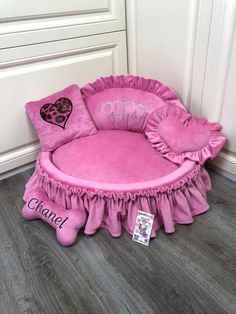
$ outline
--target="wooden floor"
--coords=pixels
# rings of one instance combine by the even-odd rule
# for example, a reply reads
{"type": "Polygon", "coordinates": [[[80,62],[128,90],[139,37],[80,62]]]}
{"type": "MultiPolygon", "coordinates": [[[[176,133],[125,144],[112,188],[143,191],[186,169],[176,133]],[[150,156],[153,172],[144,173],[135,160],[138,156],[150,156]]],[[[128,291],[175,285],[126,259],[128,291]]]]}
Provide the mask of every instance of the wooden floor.
{"type": "Polygon", "coordinates": [[[69,248],[63,248],[56,243],[54,230],[40,221],[26,222],[21,218],[22,198],[24,186],[32,171],[29,170],[13,177],[0,181],[0,208],[1,212],[0,229],[0,314],[27,313],[63,313],[67,314],[76,313],[146,313],[189,313],[236,313],[236,184],[212,171],[213,189],[208,198],[211,205],[209,212],[195,218],[194,223],[188,226],[176,226],[176,234],[166,235],[161,229],[158,233],[158,237],[152,240],[148,248],[132,241],[130,236],[125,231],[120,238],[114,239],[103,229],[93,236],[86,236],[81,233],[75,245],[69,248]]]}

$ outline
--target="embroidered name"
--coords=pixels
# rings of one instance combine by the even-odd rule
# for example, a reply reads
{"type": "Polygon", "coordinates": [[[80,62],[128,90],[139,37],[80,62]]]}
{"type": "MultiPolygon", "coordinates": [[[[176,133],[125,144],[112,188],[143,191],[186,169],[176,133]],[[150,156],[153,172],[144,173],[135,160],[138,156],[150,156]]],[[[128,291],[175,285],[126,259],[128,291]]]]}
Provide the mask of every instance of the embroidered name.
{"type": "Polygon", "coordinates": [[[56,213],[51,210],[47,208],[44,208],[43,203],[43,201],[36,198],[31,198],[28,202],[27,204],[28,208],[36,212],[38,212],[45,220],[45,218],[50,221],[57,227],[60,229],[62,229],[64,224],[65,224],[69,217],[64,217],[66,218],[57,215],[56,213]]]}

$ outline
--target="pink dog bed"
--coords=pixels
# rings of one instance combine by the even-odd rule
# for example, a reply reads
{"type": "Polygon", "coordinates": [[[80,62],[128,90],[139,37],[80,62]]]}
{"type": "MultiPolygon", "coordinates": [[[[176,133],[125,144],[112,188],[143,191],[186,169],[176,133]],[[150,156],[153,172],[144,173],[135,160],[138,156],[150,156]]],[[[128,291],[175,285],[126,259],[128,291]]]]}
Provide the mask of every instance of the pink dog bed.
{"type": "MultiPolygon", "coordinates": [[[[122,228],[126,229],[129,233],[133,233],[138,210],[144,211],[154,215],[154,222],[151,236],[155,238],[157,230],[162,226],[168,234],[174,232],[176,223],[183,224],[193,223],[193,216],[206,212],[209,207],[206,198],[206,192],[211,189],[210,179],[203,165],[207,159],[215,157],[223,146],[225,139],[220,131],[221,127],[216,123],[209,123],[204,118],[199,119],[189,114],[171,89],[158,81],[127,75],[121,75],[102,78],[82,88],[82,95],[87,109],[97,129],[97,133],[93,132],[86,136],[72,138],[52,151],[42,151],[38,157],[35,171],[26,186],[24,201],[31,199],[35,188],[40,188],[48,201],[67,210],[79,210],[83,217],[80,227],[84,226],[84,232],[89,235],[93,234],[101,227],[107,228],[112,236],[117,237],[121,235],[122,228]]],[[[63,127],[54,126],[63,133],[63,127]]],[[[23,217],[27,218],[27,212],[23,217]]]]}

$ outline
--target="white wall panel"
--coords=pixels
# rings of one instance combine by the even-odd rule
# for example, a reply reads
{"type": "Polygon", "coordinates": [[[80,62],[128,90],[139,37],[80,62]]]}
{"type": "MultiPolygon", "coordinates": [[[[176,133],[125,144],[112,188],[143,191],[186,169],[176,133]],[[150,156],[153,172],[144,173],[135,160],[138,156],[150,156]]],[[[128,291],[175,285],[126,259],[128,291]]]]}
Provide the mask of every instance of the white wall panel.
{"type": "Polygon", "coordinates": [[[52,41],[71,38],[76,38],[84,36],[115,31],[125,30],[125,0],[91,0],[87,1],[83,0],[78,1],[76,0],[64,1],[60,0],[56,1],[48,1],[44,0],[39,2],[26,0],[22,1],[10,0],[11,1],[0,0],[0,48],[16,47],[36,43],[52,41]]]}
{"type": "MultiPolygon", "coordinates": [[[[136,50],[130,58],[136,58],[136,64],[130,70],[130,72],[158,79],[172,86],[180,94],[182,93],[184,78],[184,67],[186,56],[186,40],[188,33],[188,22],[189,0],[181,0],[177,1],[173,0],[148,0],[150,1],[137,0],[137,1],[127,1],[127,22],[129,43],[133,41],[136,50]],[[134,30],[133,23],[136,25],[136,30],[134,30]]],[[[134,60],[130,60],[131,64],[134,63],[134,60]]],[[[129,46],[132,52],[133,48],[129,46]]]]}
{"type": "Polygon", "coordinates": [[[108,11],[110,2],[109,0],[94,0],[84,1],[72,0],[68,1],[60,0],[54,1],[42,0],[33,2],[28,0],[21,0],[19,3],[14,0],[0,0],[1,17],[1,21],[8,20],[6,21],[13,20],[32,19],[32,17],[46,16],[54,14],[57,15],[61,15],[70,14],[76,12],[83,14],[94,12],[108,11]]]}
{"type": "Polygon", "coordinates": [[[229,62],[227,74],[225,82],[224,91],[222,102],[223,102],[222,111],[220,115],[220,121],[224,127],[224,131],[227,135],[227,142],[225,146],[232,153],[236,154],[236,97],[236,87],[235,89],[236,83],[236,32],[234,32],[232,39],[232,43],[229,62]]]}
{"type": "Polygon", "coordinates": [[[5,172],[35,160],[40,147],[34,130],[25,113],[24,105],[27,101],[42,98],[73,83],[82,85],[103,75],[109,75],[113,73],[127,73],[126,27],[125,0],[74,0],[66,1],[62,0],[52,1],[42,0],[38,2],[27,0],[18,1],[14,0],[0,0],[0,104],[1,108],[0,141],[0,174],[5,172]]]}
{"type": "Polygon", "coordinates": [[[38,150],[37,137],[30,122],[26,116],[24,109],[24,105],[27,101],[41,98],[65,87],[70,84],[75,83],[82,85],[102,75],[109,75],[113,73],[127,73],[126,60],[126,35],[124,31],[92,36],[49,43],[29,46],[27,50],[21,47],[13,49],[5,49],[2,59],[0,74],[0,97],[2,121],[0,125],[0,173],[34,160],[38,150]]]}
{"type": "Polygon", "coordinates": [[[236,10],[236,0],[178,0],[152,0],[148,1],[142,0],[128,0],[127,5],[127,23],[129,72],[158,79],[173,87],[185,105],[195,114],[204,116],[213,121],[220,121],[223,126],[223,130],[227,137],[227,142],[224,150],[214,164],[236,175],[236,128],[235,124],[236,112],[234,101],[236,97],[235,87],[236,77],[236,26],[235,22],[236,10]]]}
{"type": "Polygon", "coordinates": [[[205,115],[212,121],[219,121],[222,125],[227,140],[224,149],[216,160],[212,161],[215,165],[227,171],[236,176],[236,129],[235,124],[236,114],[234,101],[235,93],[236,71],[236,26],[235,22],[236,12],[236,0],[214,0],[213,3],[212,10],[211,27],[209,37],[208,51],[202,96],[201,113],[205,115]]]}

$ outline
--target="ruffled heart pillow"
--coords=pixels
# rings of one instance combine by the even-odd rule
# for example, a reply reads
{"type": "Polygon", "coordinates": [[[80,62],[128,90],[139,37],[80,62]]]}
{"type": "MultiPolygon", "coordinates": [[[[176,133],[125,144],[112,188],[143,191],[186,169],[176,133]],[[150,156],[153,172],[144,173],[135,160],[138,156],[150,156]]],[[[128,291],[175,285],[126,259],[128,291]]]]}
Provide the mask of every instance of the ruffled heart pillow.
{"type": "Polygon", "coordinates": [[[175,106],[168,105],[153,112],[148,119],[145,129],[145,133],[152,146],[162,153],[162,156],[178,164],[182,164],[186,158],[202,164],[209,158],[213,159],[221,150],[225,142],[225,138],[221,131],[222,126],[218,123],[210,123],[204,118],[198,118],[190,114],[185,110],[175,106]]]}
{"type": "Polygon", "coordinates": [[[91,135],[97,133],[96,128],[88,112],[83,100],[79,87],[76,85],[72,85],[64,89],[40,100],[28,102],[25,106],[26,107],[26,111],[32,122],[37,132],[43,151],[52,151],[64,144],[74,139],[85,136],[91,135]]]}

